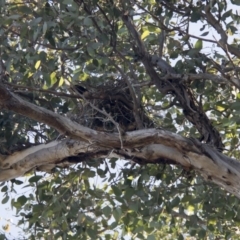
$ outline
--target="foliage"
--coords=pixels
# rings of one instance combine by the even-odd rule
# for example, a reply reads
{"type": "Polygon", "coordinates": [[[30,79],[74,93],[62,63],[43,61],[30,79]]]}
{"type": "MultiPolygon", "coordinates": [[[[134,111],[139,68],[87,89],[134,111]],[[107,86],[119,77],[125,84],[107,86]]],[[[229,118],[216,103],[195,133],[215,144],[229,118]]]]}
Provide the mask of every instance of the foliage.
{"type": "MultiPolygon", "coordinates": [[[[87,127],[105,132],[137,130],[139,126],[135,121],[136,113],[131,104],[139,103],[140,118],[143,128],[160,127],[187,137],[202,137],[202,133],[189,119],[187,113],[173,92],[161,93],[147,71],[139,54],[140,48],[123,20],[126,13],[131,17],[137,31],[149,54],[162,56],[173,68],[176,73],[190,77],[183,83],[209,119],[214,129],[221,134],[225,149],[224,153],[231,157],[239,158],[239,125],[240,97],[238,80],[239,76],[239,52],[231,50],[231,46],[239,50],[238,27],[240,18],[237,8],[239,1],[196,1],[174,0],[125,1],[97,0],[21,1],[0,1],[0,22],[1,80],[10,90],[29,102],[65,116],[87,127]],[[224,42],[222,30],[228,34],[228,45],[224,42]],[[211,16],[217,21],[212,23],[211,16]],[[80,87],[77,94],[76,85],[80,87]],[[125,98],[127,103],[121,104],[125,98]]],[[[25,186],[22,181],[15,179],[1,184],[1,190],[4,194],[2,205],[10,201],[20,217],[19,225],[24,226],[28,239],[119,239],[190,239],[191,235],[197,239],[238,239],[240,218],[239,200],[213,184],[207,183],[194,172],[166,162],[159,164],[140,164],[113,158],[100,159],[91,157],[66,169],[56,168],[52,174],[42,174],[33,171],[28,174],[28,185],[33,189],[31,193],[12,198],[11,192],[18,191],[19,186],[25,186]]],[[[56,130],[39,121],[5,110],[0,111],[0,153],[7,155],[26,148],[61,138],[56,130]]],[[[159,77],[164,78],[167,74],[158,70],[159,77]]]]}

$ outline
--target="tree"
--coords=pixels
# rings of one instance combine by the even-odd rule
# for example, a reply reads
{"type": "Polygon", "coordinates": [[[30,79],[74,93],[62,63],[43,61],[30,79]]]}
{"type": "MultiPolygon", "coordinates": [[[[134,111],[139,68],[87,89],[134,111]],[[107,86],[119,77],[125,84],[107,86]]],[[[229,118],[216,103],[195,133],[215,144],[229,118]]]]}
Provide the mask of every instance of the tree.
{"type": "Polygon", "coordinates": [[[238,239],[240,216],[239,202],[240,194],[239,129],[240,95],[239,62],[240,52],[237,34],[240,17],[236,9],[240,4],[239,0],[223,1],[189,1],[183,0],[115,1],[105,0],[15,1],[0,1],[1,7],[0,105],[1,109],[0,124],[0,170],[1,190],[4,194],[3,204],[11,200],[11,205],[17,209],[17,213],[21,218],[19,225],[27,224],[26,232],[29,239],[124,239],[127,234],[133,239],[182,239],[193,236],[197,239],[238,239]],[[28,185],[33,188],[32,194],[9,198],[17,185],[24,186],[19,176],[28,176],[28,185]]]}

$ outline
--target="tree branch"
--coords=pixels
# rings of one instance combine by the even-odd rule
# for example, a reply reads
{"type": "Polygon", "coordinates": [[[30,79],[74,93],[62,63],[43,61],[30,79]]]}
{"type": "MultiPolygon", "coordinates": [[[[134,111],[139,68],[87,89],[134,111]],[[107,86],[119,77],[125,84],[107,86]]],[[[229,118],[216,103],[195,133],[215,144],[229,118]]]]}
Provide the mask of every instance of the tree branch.
{"type": "Polygon", "coordinates": [[[219,21],[216,20],[210,11],[211,7],[211,3],[210,3],[206,5],[204,10],[206,11],[203,13],[201,13],[202,17],[207,20],[208,23],[220,34],[221,38],[218,44],[225,52],[228,51],[235,56],[240,57],[240,50],[237,48],[232,46],[227,43],[228,37],[225,31],[220,24],[219,21]]]}
{"type": "Polygon", "coordinates": [[[159,91],[165,94],[170,93],[175,94],[180,104],[183,109],[183,112],[186,117],[198,130],[202,137],[205,142],[211,144],[217,148],[222,150],[224,147],[219,133],[214,127],[201,107],[196,100],[190,88],[189,88],[182,82],[180,82],[175,79],[171,79],[163,82],[153,67],[156,66],[163,72],[170,74],[174,74],[175,70],[165,61],[156,55],[150,56],[147,51],[131,19],[126,14],[121,17],[123,21],[127,27],[129,32],[137,44],[138,48],[136,51],[145,67],[147,73],[155,84],[159,91]]]}

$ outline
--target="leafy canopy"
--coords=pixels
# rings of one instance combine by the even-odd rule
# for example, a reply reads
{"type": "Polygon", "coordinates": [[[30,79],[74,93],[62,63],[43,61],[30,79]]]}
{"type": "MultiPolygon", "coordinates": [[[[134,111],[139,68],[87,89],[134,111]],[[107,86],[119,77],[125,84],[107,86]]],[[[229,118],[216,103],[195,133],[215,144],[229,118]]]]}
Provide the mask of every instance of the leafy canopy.
{"type": "MultiPolygon", "coordinates": [[[[239,45],[238,30],[240,18],[238,12],[239,0],[224,1],[151,0],[147,1],[75,0],[43,1],[0,1],[0,55],[1,80],[13,92],[27,101],[56,113],[63,115],[87,127],[107,132],[120,132],[115,123],[126,132],[141,128],[160,127],[187,137],[202,137],[202,133],[190,120],[173,91],[161,92],[142,63],[141,48],[127,25],[125,16],[128,15],[148,53],[159,56],[172,66],[176,74],[190,76],[184,84],[208,118],[211,125],[222,137],[226,154],[231,157],[239,158],[239,129],[240,97],[238,84],[231,79],[239,79],[239,45]],[[132,102],[139,107],[140,121],[135,124],[136,114],[132,102]],[[228,45],[226,45],[224,32],[228,38],[228,45]],[[112,101],[106,100],[106,96],[111,96],[112,101]],[[119,99],[125,104],[119,105],[119,99]],[[78,84],[78,95],[75,91],[78,84]]],[[[100,159],[90,154],[83,159],[67,159],[71,163],[82,163],[72,165],[65,169],[57,168],[49,175],[31,171],[28,176],[28,186],[32,187],[31,193],[14,196],[10,193],[25,185],[22,181],[16,179],[1,184],[1,191],[4,195],[2,205],[10,201],[20,219],[19,226],[24,228],[28,239],[115,239],[183,239],[192,236],[198,239],[238,239],[240,217],[239,200],[211,183],[207,183],[193,171],[168,164],[135,164],[115,158],[100,159]]],[[[63,138],[55,129],[41,122],[5,109],[0,110],[0,152],[5,156],[32,146],[63,138]]],[[[157,70],[160,77],[165,77],[168,73],[157,70]]]]}

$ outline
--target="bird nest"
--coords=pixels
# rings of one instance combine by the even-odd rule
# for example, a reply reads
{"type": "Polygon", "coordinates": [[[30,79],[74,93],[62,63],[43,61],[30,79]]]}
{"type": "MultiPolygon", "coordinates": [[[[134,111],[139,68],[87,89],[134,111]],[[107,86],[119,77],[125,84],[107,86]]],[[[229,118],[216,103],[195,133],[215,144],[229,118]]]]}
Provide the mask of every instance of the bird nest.
{"type": "Polygon", "coordinates": [[[80,124],[99,131],[112,132],[121,130],[126,131],[131,131],[135,130],[139,128],[135,119],[137,113],[143,127],[150,127],[154,125],[151,120],[147,115],[141,105],[140,107],[140,111],[134,112],[134,104],[133,99],[127,86],[122,80],[118,82],[110,83],[102,85],[96,87],[92,87],[80,84],[74,86],[74,91],[79,94],[79,100],[77,106],[71,114],[70,118],[80,124]]]}

